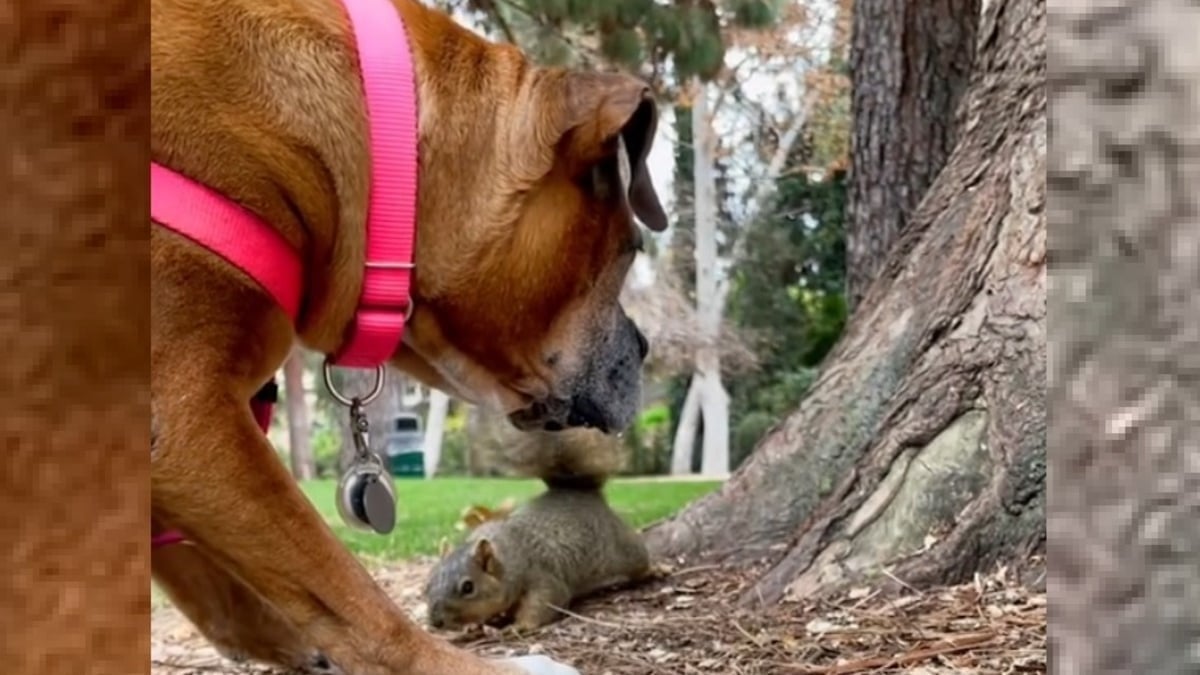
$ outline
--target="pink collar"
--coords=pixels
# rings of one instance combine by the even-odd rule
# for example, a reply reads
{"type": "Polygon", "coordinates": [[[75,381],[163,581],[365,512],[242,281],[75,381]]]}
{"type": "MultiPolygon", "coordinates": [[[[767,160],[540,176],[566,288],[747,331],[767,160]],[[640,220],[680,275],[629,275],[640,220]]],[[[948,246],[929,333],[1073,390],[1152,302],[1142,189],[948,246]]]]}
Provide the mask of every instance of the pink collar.
{"type": "MultiPolygon", "coordinates": [[[[418,165],[417,89],[411,53],[403,20],[390,0],[342,0],[348,13],[357,44],[368,116],[370,168],[364,278],[358,306],[344,345],[330,360],[340,366],[372,368],[384,363],[396,352],[412,309],[410,294],[415,239],[418,165]]],[[[295,323],[301,311],[304,279],[301,259],[276,230],[248,210],[207,187],[157,163],[151,163],[151,218],[219,254],[262,285],[295,323]]]]}

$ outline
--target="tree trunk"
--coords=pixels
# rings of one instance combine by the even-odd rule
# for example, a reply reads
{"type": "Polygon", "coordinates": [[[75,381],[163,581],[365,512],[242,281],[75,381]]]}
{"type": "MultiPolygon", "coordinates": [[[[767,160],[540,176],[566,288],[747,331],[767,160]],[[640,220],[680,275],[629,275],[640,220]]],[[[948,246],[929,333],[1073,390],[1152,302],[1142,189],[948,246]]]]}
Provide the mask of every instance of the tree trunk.
{"type": "MultiPolygon", "coordinates": [[[[699,380],[699,388],[703,420],[700,475],[712,478],[722,478],[728,475],[730,468],[729,433],[729,411],[730,397],[721,379],[719,364],[707,366],[696,375],[699,380]]],[[[707,361],[711,364],[711,355],[707,361]]]]}
{"type": "Polygon", "coordinates": [[[436,474],[440,458],[445,426],[449,408],[449,396],[440,390],[434,389],[430,391],[430,397],[424,433],[423,450],[426,477],[432,477],[436,474]]]}
{"type": "Polygon", "coordinates": [[[693,107],[676,104],[673,109],[673,129],[675,134],[673,171],[674,211],[675,217],[671,227],[669,269],[677,278],[686,297],[694,300],[695,266],[695,236],[694,203],[695,157],[693,137],[693,107]]]}
{"type": "Polygon", "coordinates": [[[695,440],[700,420],[699,388],[698,375],[693,375],[682,405],[673,443],[671,465],[671,475],[686,475],[692,473],[692,458],[695,447],[695,440]]]}
{"type": "MultiPolygon", "coordinates": [[[[696,361],[708,364],[693,374],[681,409],[672,448],[671,473],[677,475],[692,474],[692,457],[700,420],[702,401],[708,401],[710,412],[706,418],[704,441],[710,444],[702,447],[701,473],[710,476],[725,476],[729,469],[729,394],[720,377],[719,351],[714,357],[711,350],[701,350],[696,361]]],[[[744,223],[732,248],[731,258],[735,261],[744,255],[745,233],[767,206],[775,193],[775,185],[793,148],[801,138],[812,97],[806,97],[803,110],[798,111],[780,137],[779,145],[758,181],[750,201],[744,223]]],[[[704,215],[713,214],[709,247],[695,245],[695,235],[701,228],[693,227],[685,246],[691,250],[690,262],[694,263],[702,258],[713,262],[706,283],[712,283],[712,300],[697,293],[697,311],[704,326],[703,330],[715,344],[731,287],[730,278],[715,279],[716,234],[714,206],[704,205],[704,215]]],[[[706,101],[688,110],[688,139],[699,138],[710,144],[693,152],[689,152],[686,158],[693,171],[689,179],[695,185],[703,179],[711,186],[713,157],[711,127],[697,127],[697,113],[707,113],[706,101]],[[708,171],[696,170],[698,157],[710,163],[708,171]]],[[[715,203],[715,186],[694,192],[689,184],[686,197],[692,203],[697,203],[696,196],[715,203]]],[[[701,266],[689,265],[700,289],[701,266]]],[[[693,223],[698,223],[703,212],[696,210],[693,223]]],[[[677,159],[677,168],[683,160],[677,159]]]]}
{"type": "Polygon", "coordinates": [[[852,166],[847,193],[847,261],[849,306],[855,309],[882,268],[886,256],[952,151],[955,139],[955,111],[969,81],[981,0],[878,0],[854,3],[851,55],[852,85],[851,113],[854,123],[851,141],[852,166]]]}
{"type": "Polygon", "coordinates": [[[312,450],[310,417],[304,382],[305,366],[303,352],[296,348],[285,362],[284,367],[285,394],[289,442],[289,454],[292,473],[297,480],[310,480],[316,476],[315,458],[312,450]]]}
{"type": "Polygon", "coordinates": [[[795,412],[759,443],[753,455],[723,487],[647,533],[655,555],[769,561],[774,565],[744,596],[748,603],[826,592],[867,579],[890,585],[959,581],[995,562],[1042,548],[1045,541],[1045,257],[1044,178],[1046,142],[1044,4],[1037,0],[993,0],[980,38],[981,54],[972,80],[958,145],[890,255],[880,277],[827,360],[817,383],[795,412]]]}
{"type": "MultiPolygon", "coordinates": [[[[695,392],[703,425],[701,473],[710,476],[722,476],[729,471],[729,396],[721,380],[719,338],[723,307],[719,305],[717,276],[717,194],[713,168],[715,164],[715,143],[707,97],[707,84],[696,81],[696,94],[691,113],[693,142],[696,302],[700,345],[696,351],[695,369],[688,396],[695,392]]],[[[681,423],[677,429],[674,447],[680,453],[693,447],[697,424],[686,424],[681,423]]],[[[682,465],[683,457],[673,457],[673,467],[676,460],[682,465]]]]}
{"type": "Polygon", "coordinates": [[[1050,432],[1051,455],[1047,554],[1049,610],[1054,618],[1049,647],[1053,673],[1180,675],[1197,673],[1200,626],[1200,411],[1197,282],[1200,277],[1200,81],[1200,51],[1194,47],[1200,26],[1194,3],[1158,0],[1144,3],[1070,3],[1052,6],[1051,27],[1054,147],[1047,181],[1056,216],[1049,243],[1054,262],[1049,297],[1054,325],[1048,380],[1055,417],[1050,432]]]}

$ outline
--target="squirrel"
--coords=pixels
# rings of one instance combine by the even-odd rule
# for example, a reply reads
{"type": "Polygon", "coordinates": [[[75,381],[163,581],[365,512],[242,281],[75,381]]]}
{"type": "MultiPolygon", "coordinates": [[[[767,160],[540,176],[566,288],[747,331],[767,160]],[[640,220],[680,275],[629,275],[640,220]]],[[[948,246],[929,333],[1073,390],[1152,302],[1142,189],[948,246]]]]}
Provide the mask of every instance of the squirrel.
{"type": "Polygon", "coordinates": [[[525,432],[502,450],[503,460],[516,474],[541,478],[548,490],[516,509],[471,507],[462,516],[469,533],[457,547],[443,548],[442,556],[432,571],[424,590],[430,626],[441,629],[454,629],[473,624],[498,624],[508,620],[516,631],[534,630],[560,618],[557,608],[566,608],[573,600],[606,588],[646,580],[656,574],[642,536],[611,509],[601,491],[608,477],[619,471],[622,455],[619,439],[595,430],[573,429],[550,432],[525,432]]]}

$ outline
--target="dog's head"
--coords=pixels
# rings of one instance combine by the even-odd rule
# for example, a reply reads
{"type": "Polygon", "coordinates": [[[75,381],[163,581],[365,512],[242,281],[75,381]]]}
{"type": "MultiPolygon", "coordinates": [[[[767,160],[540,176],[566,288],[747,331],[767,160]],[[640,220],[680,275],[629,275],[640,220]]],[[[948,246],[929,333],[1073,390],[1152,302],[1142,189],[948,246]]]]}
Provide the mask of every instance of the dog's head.
{"type": "Polygon", "coordinates": [[[422,131],[422,169],[414,299],[416,310],[395,364],[428,383],[475,402],[501,409],[521,429],[591,426],[612,432],[628,426],[639,403],[641,366],[648,349],[647,341],[621,307],[618,296],[643,238],[638,222],[660,232],[668,223],[645,166],[657,124],[657,109],[646,84],[624,75],[531,68],[506,49],[468,85],[484,89],[478,99],[468,98],[422,131]]]}

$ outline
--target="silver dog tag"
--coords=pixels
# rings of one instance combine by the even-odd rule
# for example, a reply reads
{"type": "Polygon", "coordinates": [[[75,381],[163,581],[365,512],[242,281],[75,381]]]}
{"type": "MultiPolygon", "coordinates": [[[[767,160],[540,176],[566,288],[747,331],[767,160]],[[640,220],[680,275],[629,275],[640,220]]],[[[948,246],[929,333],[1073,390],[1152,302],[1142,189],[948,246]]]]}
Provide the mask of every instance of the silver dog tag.
{"type": "Polygon", "coordinates": [[[337,500],[339,513],[346,524],[358,530],[372,530],[380,534],[388,534],[394,529],[396,518],[396,499],[390,477],[380,458],[370,451],[368,422],[361,401],[354,399],[350,407],[350,422],[355,448],[355,455],[351,465],[339,482],[337,500]]]}
{"type": "Polygon", "coordinates": [[[396,518],[396,501],[393,487],[390,477],[379,463],[356,463],[348,469],[339,482],[336,499],[338,512],[342,519],[348,526],[361,531],[373,531],[380,534],[388,534],[394,529],[396,518]]]}
{"type": "Polygon", "coordinates": [[[396,514],[396,504],[394,496],[387,486],[386,480],[381,477],[377,477],[366,485],[363,497],[364,511],[369,524],[378,534],[388,534],[395,528],[396,514]]]}

